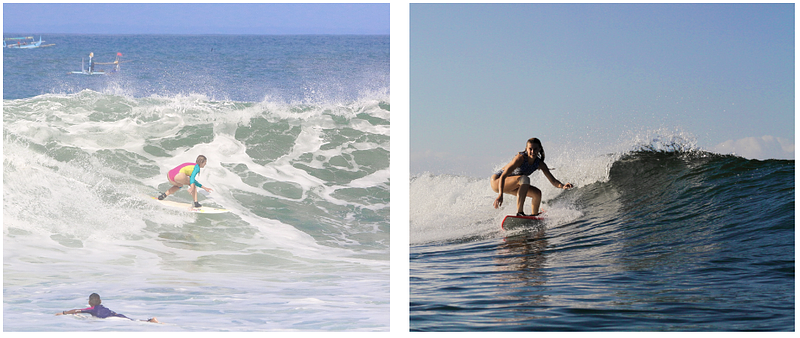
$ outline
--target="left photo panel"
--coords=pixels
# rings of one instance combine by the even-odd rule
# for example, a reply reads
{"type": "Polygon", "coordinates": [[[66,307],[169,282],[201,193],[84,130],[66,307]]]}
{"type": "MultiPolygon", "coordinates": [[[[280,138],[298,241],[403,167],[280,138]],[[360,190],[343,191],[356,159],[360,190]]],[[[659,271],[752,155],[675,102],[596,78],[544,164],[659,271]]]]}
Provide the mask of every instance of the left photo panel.
{"type": "Polygon", "coordinates": [[[3,4],[3,332],[167,331],[172,332],[331,331],[390,332],[390,4],[70,4],[3,4]]]}

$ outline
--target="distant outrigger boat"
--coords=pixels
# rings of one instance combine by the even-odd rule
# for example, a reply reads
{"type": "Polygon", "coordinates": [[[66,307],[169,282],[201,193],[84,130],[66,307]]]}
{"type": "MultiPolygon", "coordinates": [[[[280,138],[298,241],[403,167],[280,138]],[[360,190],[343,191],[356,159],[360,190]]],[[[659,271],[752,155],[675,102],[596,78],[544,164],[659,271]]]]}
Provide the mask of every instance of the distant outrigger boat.
{"type": "Polygon", "coordinates": [[[22,37],[8,38],[4,38],[3,43],[3,48],[26,49],[36,48],[43,47],[54,46],[55,44],[42,45],[43,41],[41,35],[39,40],[37,43],[31,35],[30,37],[22,37]]]}
{"type": "Polygon", "coordinates": [[[118,53],[114,62],[102,63],[97,62],[93,62],[93,51],[89,55],[89,59],[88,63],[89,67],[88,70],[85,66],[85,59],[82,58],[82,71],[72,71],[71,74],[96,75],[103,75],[116,73],[120,71],[120,63],[130,62],[133,60],[124,61],[120,61],[120,57],[122,56],[122,53],[118,53]],[[95,70],[94,65],[115,65],[114,69],[107,72],[103,70],[95,70]]]}

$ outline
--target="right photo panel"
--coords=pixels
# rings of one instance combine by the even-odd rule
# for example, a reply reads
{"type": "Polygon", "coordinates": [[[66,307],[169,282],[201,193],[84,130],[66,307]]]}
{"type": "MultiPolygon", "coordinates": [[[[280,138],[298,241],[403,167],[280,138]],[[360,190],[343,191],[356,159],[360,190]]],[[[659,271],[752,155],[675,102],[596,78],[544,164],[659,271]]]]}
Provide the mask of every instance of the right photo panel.
{"type": "Polygon", "coordinates": [[[409,237],[410,331],[795,331],[795,4],[410,4],[410,192],[409,237]]]}

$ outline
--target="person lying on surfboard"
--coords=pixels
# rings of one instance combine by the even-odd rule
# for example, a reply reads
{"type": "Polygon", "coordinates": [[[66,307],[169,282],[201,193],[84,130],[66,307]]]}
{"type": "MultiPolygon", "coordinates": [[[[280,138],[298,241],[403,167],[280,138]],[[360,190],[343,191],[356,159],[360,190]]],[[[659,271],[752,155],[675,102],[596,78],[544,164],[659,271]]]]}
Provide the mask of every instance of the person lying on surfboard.
{"type": "Polygon", "coordinates": [[[537,188],[530,185],[530,179],[528,176],[539,168],[554,187],[562,189],[568,189],[573,187],[572,183],[563,184],[554,177],[547,166],[544,162],[545,157],[545,153],[540,141],[538,138],[532,138],[527,141],[526,150],[519,153],[502,169],[491,176],[490,183],[493,190],[499,194],[493,204],[496,209],[502,205],[503,201],[503,194],[505,193],[517,196],[517,216],[536,216],[540,213],[539,210],[541,202],[541,191],[537,188]],[[526,215],[523,212],[523,208],[526,197],[531,197],[532,209],[532,215],[526,215]]]}
{"type": "Polygon", "coordinates": [[[184,163],[176,167],[169,171],[167,177],[169,181],[173,186],[166,192],[158,196],[158,200],[162,200],[168,196],[173,194],[177,191],[184,185],[188,185],[190,186],[188,190],[194,200],[193,208],[199,208],[201,207],[197,200],[197,187],[202,188],[210,193],[212,189],[204,186],[196,180],[196,177],[199,173],[201,168],[204,168],[207,162],[207,158],[203,155],[199,155],[196,160],[196,163],[184,163]]]}
{"type": "MultiPolygon", "coordinates": [[[[89,296],[89,300],[88,302],[90,306],[89,308],[81,309],[74,309],[60,312],[55,315],[61,315],[83,313],[88,313],[96,317],[100,318],[115,317],[119,317],[134,320],[121,314],[116,313],[105,307],[101,305],[101,301],[100,297],[97,293],[93,293],[89,296]]],[[[146,320],[147,322],[160,323],[155,317],[146,320]]]]}

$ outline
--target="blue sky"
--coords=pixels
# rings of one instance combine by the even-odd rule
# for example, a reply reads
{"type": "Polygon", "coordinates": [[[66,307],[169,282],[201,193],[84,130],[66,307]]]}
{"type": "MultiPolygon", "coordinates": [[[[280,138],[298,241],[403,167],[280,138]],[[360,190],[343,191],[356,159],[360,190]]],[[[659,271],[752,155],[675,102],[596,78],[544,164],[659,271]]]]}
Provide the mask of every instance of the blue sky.
{"type": "Polygon", "coordinates": [[[383,34],[389,34],[389,4],[260,4],[256,3],[232,4],[157,4],[153,3],[127,4],[77,4],[52,3],[48,4],[3,4],[3,32],[31,34],[51,33],[102,34],[383,34]]]}
{"type": "Polygon", "coordinates": [[[794,4],[412,4],[410,11],[410,139],[411,175],[425,171],[487,177],[494,166],[508,162],[530,137],[540,137],[548,150],[557,146],[606,149],[605,145],[649,137],[681,135],[694,140],[700,148],[721,153],[735,153],[750,158],[794,158],[794,4]]]}

